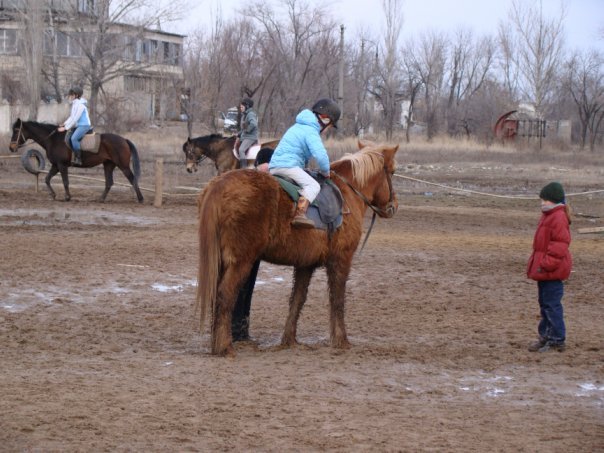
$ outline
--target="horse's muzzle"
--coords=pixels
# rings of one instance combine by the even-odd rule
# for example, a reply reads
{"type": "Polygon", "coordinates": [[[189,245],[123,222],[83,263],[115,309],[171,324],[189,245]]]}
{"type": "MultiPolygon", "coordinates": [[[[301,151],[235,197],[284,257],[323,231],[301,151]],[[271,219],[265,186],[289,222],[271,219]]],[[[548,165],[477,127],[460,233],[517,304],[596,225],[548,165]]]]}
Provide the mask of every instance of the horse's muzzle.
{"type": "Polygon", "coordinates": [[[18,150],[18,146],[16,142],[12,142],[9,144],[9,148],[10,152],[16,152],[18,150]]]}
{"type": "Polygon", "coordinates": [[[193,173],[194,171],[197,172],[198,170],[197,165],[194,163],[187,163],[187,165],[186,169],[188,173],[193,173]]]}
{"type": "Polygon", "coordinates": [[[397,202],[393,203],[392,202],[387,205],[385,210],[386,214],[385,218],[391,218],[395,215],[398,210],[398,204],[397,202]]]}

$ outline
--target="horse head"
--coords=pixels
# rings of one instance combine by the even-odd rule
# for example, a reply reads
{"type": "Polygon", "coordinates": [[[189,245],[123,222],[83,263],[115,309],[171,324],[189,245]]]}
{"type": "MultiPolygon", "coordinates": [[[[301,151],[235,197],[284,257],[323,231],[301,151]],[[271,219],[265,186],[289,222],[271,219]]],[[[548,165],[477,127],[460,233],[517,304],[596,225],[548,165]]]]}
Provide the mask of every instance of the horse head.
{"type": "Polygon", "coordinates": [[[373,205],[378,208],[375,212],[381,217],[390,218],[394,216],[398,209],[398,201],[393,188],[392,179],[396,169],[395,155],[398,149],[398,145],[392,147],[382,146],[383,164],[383,172],[380,183],[378,183],[373,194],[373,205]]]}
{"type": "Polygon", "coordinates": [[[332,172],[349,187],[363,202],[369,208],[377,215],[384,218],[392,218],[398,209],[398,202],[392,184],[392,176],[396,168],[395,155],[399,146],[390,147],[386,145],[364,144],[359,143],[360,151],[356,153],[345,155],[339,162],[348,162],[351,167],[351,181],[340,174],[340,168],[332,172]]]}
{"type": "Polygon", "coordinates": [[[188,137],[187,141],[183,144],[182,149],[185,154],[186,168],[188,173],[196,172],[198,169],[198,165],[201,161],[207,157],[203,152],[203,150],[195,145],[195,140],[188,137]]]}
{"type": "Polygon", "coordinates": [[[9,150],[12,152],[16,152],[20,146],[21,146],[26,142],[27,138],[25,135],[26,131],[24,129],[24,125],[23,121],[19,118],[13,123],[12,129],[12,133],[9,145],[9,150]]]}

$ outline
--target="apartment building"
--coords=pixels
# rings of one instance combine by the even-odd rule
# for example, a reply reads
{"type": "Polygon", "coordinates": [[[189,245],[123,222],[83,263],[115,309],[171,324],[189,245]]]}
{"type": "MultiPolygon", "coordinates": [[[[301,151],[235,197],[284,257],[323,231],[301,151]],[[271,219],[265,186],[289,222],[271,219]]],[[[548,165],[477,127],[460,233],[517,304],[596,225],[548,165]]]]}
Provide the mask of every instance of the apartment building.
{"type": "MultiPolygon", "coordinates": [[[[28,0],[0,0],[0,107],[12,106],[12,118],[22,113],[30,88],[27,59],[38,58],[36,68],[40,68],[40,105],[57,103],[61,106],[65,94],[71,85],[78,84],[83,86],[87,98],[91,93],[91,79],[100,80],[97,110],[99,122],[108,121],[111,115],[121,115],[131,121],[179,118],[183,76],[182,64],[184,36],[165,32],[156,27],[145,27],[113,22],[109,12],[103,8],[105,0],[38,0],[35,4],[38,11],[32,11],[28,0]],[[41,26],[40,34],[31,39],[31,30],[38,30],[31,22],[37,17],[41,26]],[[32,41],[37,42],[38,52],[32,51],[32,41]]],[[[4,126],[0,119],[0,133],[4,126]]]]}

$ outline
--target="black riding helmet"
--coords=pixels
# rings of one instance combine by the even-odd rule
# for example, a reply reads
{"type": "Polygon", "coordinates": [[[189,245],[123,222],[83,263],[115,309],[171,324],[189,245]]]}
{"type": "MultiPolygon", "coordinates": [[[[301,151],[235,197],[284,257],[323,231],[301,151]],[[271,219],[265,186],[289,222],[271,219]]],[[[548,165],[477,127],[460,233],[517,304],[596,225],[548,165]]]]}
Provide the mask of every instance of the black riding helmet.
{"type": "Polygon", "coordinates": [[[249,98],[245,98],[243,99],[242,99],[240,104],[245,106],[246,108],[247,109],[253,107],[254,102],[253,101],[253,100],[249,98]]]}
{"type": "Polygon", "coordinates": [[[337,122],[340,118],[341,112],[339,105],[334,101],[328,98],[324,98],[317,101],[312,108],[313,112],[318,115],[320,114],[325,115],[331,120],[331,125],[335,128],[337,128],[337,122]]]}
{"type": "Polygon", "coordinates": [[[75,86],[69,89],[68,95],[73,95],[77,97],[78,98],[82,96],[83,95],[83,91],[81,87],[77,86],[75,86]]]}

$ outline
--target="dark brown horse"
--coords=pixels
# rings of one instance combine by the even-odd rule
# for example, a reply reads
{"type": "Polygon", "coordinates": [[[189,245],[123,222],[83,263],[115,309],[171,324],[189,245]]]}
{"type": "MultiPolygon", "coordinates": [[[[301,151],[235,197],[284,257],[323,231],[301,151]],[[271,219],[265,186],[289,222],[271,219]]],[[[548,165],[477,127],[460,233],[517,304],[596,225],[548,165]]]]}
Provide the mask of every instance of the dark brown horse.
{"type": "MultiPolygon", "coordinates": [[[[69,201],[71,197],[69,189],[68,168],[71,164],[72,152],[65,142],[65,132],[58,132],[55,125],[17,119],[13,125],[11,141],[9,147],[12,152],[16,152],[28,140],[33,140],[45,149],[51,167],[45,179],[50,194],[54,200],[57,196],[50,183],[51,179],[60,171],[65,191],[65,201],[69,201]]],[[[120,168],[124,175],[132,185],[136,193],[139,202],[143,202],[143,196],[138,185],[138,180],[140,176],[140,162],[137,149],[131,141],[115,134],[102,133],[98,153],[82,152],[82,167],[93,167],[103,163],[105,178],[105,189],[99,200],[104,201],[113,183],[113,172],[116,166],[120,168]],[[129,168],[132,159],[133,169],[129,168]]]]}
{"type": "MultiPolygon", "coordinates": [[[[186,142],[181,146],[185,154],[187,171],[190,173],[197,170],[197,166],[206,158],[210,158],[214,163],[218,173],[220,175],[230,170],[238,168],[239,164],[239,160],[233,152],[237,136],[225,137],[219,134],[213,134],[194,138],[188,138],[186,142]]],[[[269,148],[274,149],[280,141],[276,140],[261,144],[262,148],[269,148]]],[[[252,158],[248,160],[248,165],[254,162],[252,158]]]]}
{"type": "Polygon", "coordinates": [[[228,172],[211,180],[199,199],[199,264],[197,301],[202,329],[208,312],[211,318],[211,350],[213,354],[234,355],[231,337],[231,319],[239,289],[245,282],[256,260],[294,266],[294,283],[289,302],[290,311],[286,321],[281,344],[287,348],[295,345],[298,318],[306,299],[308,288],[314,269],[325,265],[328,279],[330,308],[330,345],[339,348],[349,347],[344,321],[345,289],[355,251],[362,235],[364,215],[368,207],[382,217],[393,217],[399,205],[392,187],[392,175],[395,169],[395,156],[398,146],[372,145],[331,164],[332,180],[341,190],[347,210],[342,226],[329,237],[325,230],[313,229],[295,229],[291,225],[295,205],[271,174],[249,170],[228,172]]]}

